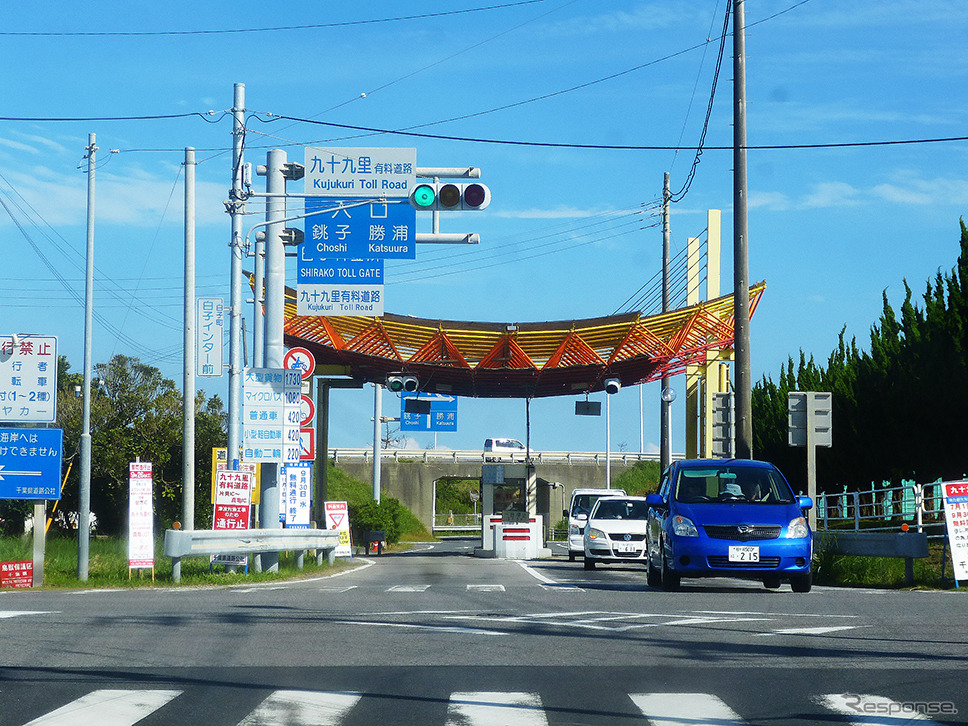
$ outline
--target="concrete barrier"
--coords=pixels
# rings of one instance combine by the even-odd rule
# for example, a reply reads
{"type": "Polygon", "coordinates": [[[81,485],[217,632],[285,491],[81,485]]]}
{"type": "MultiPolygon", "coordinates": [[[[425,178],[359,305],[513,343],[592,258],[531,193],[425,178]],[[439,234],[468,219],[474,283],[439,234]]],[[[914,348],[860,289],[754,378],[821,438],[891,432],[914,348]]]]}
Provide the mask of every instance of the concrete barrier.
{"type": "Polygon", "coordinates": [[[334,551],[340,540],[339,530],[298,529],[247,529],[243,530],[167,530],[165,534],[164,554],[172,559],[174,582],[180,581],[180,561],[182,557],[236,554],[248,554],[316,549],[317,564],[321,564],[323,553],[327,551],[330,564],[335,560],[334,551]]]}

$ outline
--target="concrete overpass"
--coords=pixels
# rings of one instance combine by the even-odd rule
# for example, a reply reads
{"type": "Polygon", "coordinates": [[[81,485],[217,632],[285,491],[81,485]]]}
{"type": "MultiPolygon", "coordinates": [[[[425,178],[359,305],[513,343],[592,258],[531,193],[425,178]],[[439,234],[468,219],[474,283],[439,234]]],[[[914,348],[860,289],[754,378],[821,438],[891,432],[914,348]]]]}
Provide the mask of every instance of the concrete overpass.
{"type": "MultiPolygon", "coordinates": [[[[434,525],[435,511],[435,483],[443,479],[481,479],[482,464],[493,462],[524,464],[524,455],[484,453],[480,450],[451,450],[392,449],[381,452],[381,493],[398,499],[431,531],[434,525]]],[[[537,479],[536,496],[536,511],[545,517],[546,524],[551,526],[561,518],[561,510],[568,506],[572,490],[579,488],[605,488],[605,452],[530,452],[537,479]],[[552,487],[552,483],[560,483],[562,487],[552,487]]],[[[331,449],[328,454],[343,471],[363,481],[371,481],[373,468],[373,449],[331,449]]],[[[610,465],[613,484],[620,475],[640,461],[659,461],[659,453],[641,453],[612,452],[610,465]]]]}

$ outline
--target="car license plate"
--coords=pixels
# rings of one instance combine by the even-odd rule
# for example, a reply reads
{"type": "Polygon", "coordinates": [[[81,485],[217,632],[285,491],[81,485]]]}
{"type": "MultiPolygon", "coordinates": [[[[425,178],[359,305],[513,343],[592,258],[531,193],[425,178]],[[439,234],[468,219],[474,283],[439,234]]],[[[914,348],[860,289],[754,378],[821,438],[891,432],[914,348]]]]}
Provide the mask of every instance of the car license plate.
{"type": "Polygon", "coordinates": [[[616,542],[616,548],[618,552],[627,553],[631,553],[638,552],[639,548],[637,544],[632,542],[616,542]]]}
{"type": "Polygon", "coordinates": [[[729,546],[728,551],[728,561],[733,562],[750,562],[754,563],[759,562],[759,546],[729,546]]]}

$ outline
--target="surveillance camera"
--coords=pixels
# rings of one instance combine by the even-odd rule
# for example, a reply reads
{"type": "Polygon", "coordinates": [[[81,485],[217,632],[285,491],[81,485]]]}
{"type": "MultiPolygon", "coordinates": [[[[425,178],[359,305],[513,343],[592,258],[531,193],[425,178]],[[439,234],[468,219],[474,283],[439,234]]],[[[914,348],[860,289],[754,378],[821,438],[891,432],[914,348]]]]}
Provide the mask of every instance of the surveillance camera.
{"type": "Polygon", "coordinates": [[[618,393],[621,388],[621,381],[617,378],[610,378],[605,381],[605,392],[610,395],[618,393]]]}

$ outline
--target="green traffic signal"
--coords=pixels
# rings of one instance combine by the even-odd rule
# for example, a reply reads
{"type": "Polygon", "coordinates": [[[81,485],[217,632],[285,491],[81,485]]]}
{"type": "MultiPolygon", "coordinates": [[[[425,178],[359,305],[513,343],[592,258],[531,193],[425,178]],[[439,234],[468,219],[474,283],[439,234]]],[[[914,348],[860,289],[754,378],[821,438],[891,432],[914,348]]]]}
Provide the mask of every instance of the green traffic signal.
{"type": "Polygon", "coordinates": [[[433,186],[426,184],[421,184],[415,188],[412,196],[414,203],[418,208],[428,208],[433,206],[436,200],[436,192],[433,186]]]}

